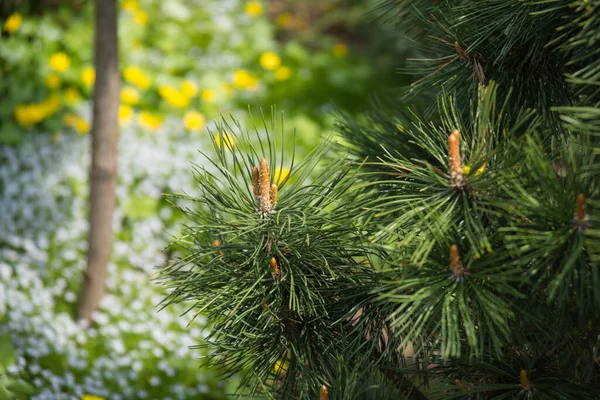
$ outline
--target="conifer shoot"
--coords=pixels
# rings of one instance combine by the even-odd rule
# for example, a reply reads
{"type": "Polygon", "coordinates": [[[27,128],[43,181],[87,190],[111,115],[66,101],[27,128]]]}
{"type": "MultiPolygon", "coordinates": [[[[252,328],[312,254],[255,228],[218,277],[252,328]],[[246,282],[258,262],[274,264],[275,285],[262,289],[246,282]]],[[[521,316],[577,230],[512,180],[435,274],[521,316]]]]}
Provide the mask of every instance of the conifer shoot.
{"type": "Polygon", "coordinates": [[[463,181],[463,172],[461,164],[460,147],[460,135],[458,130],[454,130],[448,139],[448,152],[450,175],[450,181],[452,186],[461,186],[463,181]]]}

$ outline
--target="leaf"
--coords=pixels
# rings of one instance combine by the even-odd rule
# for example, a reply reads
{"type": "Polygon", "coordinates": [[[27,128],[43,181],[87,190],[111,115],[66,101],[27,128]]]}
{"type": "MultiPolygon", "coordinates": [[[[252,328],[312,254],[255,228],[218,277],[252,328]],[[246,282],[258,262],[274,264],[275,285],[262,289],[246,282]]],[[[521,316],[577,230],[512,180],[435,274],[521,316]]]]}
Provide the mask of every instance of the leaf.
{"type": "Polygon", "coordinates": [[[6,374],[6,367],[16,363],[16,355],[13,348],[11,336],[7,333],[3,333],[5,334],[0,335],[0,374],[6,374]]]}
{"type": "Polygon", "coordinates": [[[10,121],[5,121],[0,129],[0,144],[14,145],[18,144],[22,141],[23,137],[23,133],[21,128],[20,128],[15,124],[10,121]]]}
{"type": "Polygon", "coordinates": [[[16,379],[9,379],[9,383],[6,386],[7,389],[13,393],[30,394],[30,395],[35,393],[34,388],[29,384],[22,380],[16,379]]]}

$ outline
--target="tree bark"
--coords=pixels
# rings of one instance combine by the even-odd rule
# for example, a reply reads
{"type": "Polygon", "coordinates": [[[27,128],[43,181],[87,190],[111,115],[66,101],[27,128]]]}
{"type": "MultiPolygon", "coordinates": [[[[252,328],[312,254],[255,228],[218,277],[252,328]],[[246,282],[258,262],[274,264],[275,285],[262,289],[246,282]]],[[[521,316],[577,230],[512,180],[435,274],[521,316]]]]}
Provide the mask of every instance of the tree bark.
{"type": "Polygon", "coordinates": [[[105,293],[105,286],[112,245],[112,221],[115,204],[115,198],[117,171],[117,162],[119,87],[117,21],[117,0],[95,0],[95,58],[96,80],[94,85],[90,185],[89,233],[88,240],[87,266],[84,274],[77,317],[90,323],[92,314],[98,307],[105,293]]]}

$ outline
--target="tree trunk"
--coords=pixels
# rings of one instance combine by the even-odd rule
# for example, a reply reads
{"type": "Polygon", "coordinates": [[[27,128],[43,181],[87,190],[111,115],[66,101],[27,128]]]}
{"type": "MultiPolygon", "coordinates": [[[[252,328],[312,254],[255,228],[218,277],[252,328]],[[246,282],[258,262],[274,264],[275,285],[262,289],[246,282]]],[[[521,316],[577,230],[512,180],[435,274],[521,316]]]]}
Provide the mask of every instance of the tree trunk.
{"type": "Polygon", "coordinates": [[[91,315],[98,307],[104,295],[112,242],[112,220],[115,203],[115,195],[117,171],[118,116],[119,96],[118,48],[117,29],[117,7],[116,0],[95,0],[95,57],[96,77],[93,100],[92,152],[91,157],[89,227],[87,265],[84,275],[78,313],[78,318],[91,322],[91,315]]]}

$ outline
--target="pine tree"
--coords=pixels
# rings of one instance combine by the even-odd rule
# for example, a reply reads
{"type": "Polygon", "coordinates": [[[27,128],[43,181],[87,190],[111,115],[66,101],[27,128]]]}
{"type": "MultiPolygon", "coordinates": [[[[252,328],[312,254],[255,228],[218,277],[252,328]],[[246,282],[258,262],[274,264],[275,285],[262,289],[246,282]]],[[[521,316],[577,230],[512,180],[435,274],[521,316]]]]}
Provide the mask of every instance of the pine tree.
{"type": "Polygon", "coordinates": [[[600,399],[600,63],[600,2],[592,0],[552,0],[531,2],[514,0],[457,1],[385,0],[377,10],[423,44],[422,55],[411,71],[419,76],[398,104],[380,104],[362,121],[339,115],[338,129],[343,137],[343,155],[329,156],[341,147],[327,142],[298,165],[282,161],[274,125],[264,128],[259,146],[250,133],[224,122],[218,131],[231,133],[236,145],[214,139],[216,158],[195,170],[201,196],[179,196],[191,224],[176,244],[182,257],[160,272],[169,295],[165,302],[188,302],[192,312],[205,314],[211,323],[211,335],[200,345],[208,349],[208,363],[228,374],[242,374],[239,396],[256,395],[281,399],[600,399]],[[274,176],[286,164],[291,171],[282,182],[274,176]]]}

